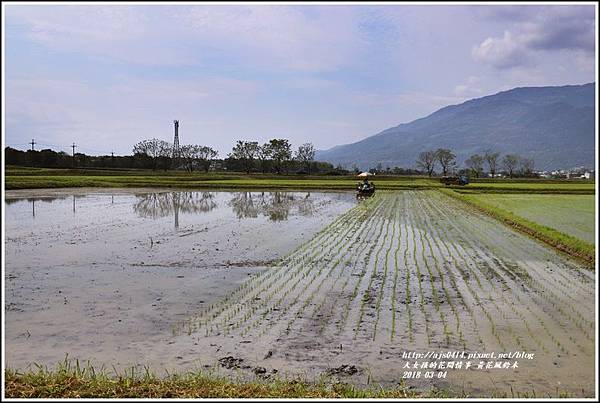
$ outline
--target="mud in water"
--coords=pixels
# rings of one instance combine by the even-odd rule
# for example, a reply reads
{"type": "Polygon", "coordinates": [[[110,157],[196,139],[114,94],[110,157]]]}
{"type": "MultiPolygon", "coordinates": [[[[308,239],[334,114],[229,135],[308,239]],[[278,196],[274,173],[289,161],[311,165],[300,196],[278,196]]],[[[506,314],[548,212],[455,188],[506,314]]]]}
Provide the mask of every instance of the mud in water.
{"type": "MultiPolygon", "coordinates": [[[[223,218],[211,233],[226,234],[217,240],[211,238],[208,223],[183,229],[197,213],[179,217],[179,228],[174,228],[173,215],[141,219],[139,211],[131,218],[64,223],[67,216],[56,211],[42,232],[28,223],[21,208],[7,223],[7,357],[10,364],[21,366],[33,360],[54,363],[63,352],[94,359],[106,365],[136,363],[161,371],[208,368],[236,377],[301,376],[308,379],[323,376],[360,385],[396,386],[404,378],[407,363],[441,360],[405,358],[404,354],[457,351],[468,354],[517,353],[535,354],[533,359],[491,359],[518,365],[515,369],[475,369],[486,358],[452,359],[472,363],[472,369],[448,369],[446,379],[426,379],[422,369],[420,378],[404,379],[406,386],[419,389],[442,388],[475,396],[531,393],[540,396],[565,392],[572,396],[594,396],[595,278],[594,273],[452,199],[433,191],[382,192],[333,219],[334,215],[352,205],[352,195],[310,195],[328,203],[329,218],[289,213],[284,230],[267,232],[270,214],[262,214],[266,226],[229,237],[230,232],[240,231],[248,220],[223,218]],[[266,271],[240,265],[222,266],[221,249],[230,261],[270,261],[266,271]],[[299,226],[311,221],[324,227],[300,232],[299,226]],[[290,250],[302,244],[283,258],[272,250],[290,250]],[[46,256],[36,253],[43,246],[46,256]],[[151,234],[157,237],[148,245],[151,234]]],[[[131,216],[131,199],[121,207],[131,216]]],[[[254,207],[240,209],[256,216],[254,207]]],[[[88,212],[103,211],[91,204],[88,212]]]]}

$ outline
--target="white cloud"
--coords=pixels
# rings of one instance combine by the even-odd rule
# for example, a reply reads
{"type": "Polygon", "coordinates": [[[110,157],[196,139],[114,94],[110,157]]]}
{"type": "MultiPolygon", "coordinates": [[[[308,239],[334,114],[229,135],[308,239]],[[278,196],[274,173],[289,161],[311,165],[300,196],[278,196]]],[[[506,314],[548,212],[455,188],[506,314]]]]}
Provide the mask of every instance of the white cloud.
{"type": "Polygon", "coordinates": [[[474,59],[499,69],[505,69],[532,64],[535,58],[539,60],[539,52],[567,52],[578,57],[594,57],[595,47],[595,11],[593,5],[575,6],[512,6],[484,7],[486,17],[510,24],[511,30],[505,30],[503,37],[489,37],[473,48],[472,55],[474,59]]]}
{"type": "Polygon", "coordinates": [[[524,64],[527,60],[524,44],[519,39],[514,37],[510,31],[505,31],[503,38],[493,38],[489,37],[483,41],[480,45],[476,46],[472,49],[472,54],[475,60],[491,65],[496,68],[503,69],[518,66],[524,64]]]}

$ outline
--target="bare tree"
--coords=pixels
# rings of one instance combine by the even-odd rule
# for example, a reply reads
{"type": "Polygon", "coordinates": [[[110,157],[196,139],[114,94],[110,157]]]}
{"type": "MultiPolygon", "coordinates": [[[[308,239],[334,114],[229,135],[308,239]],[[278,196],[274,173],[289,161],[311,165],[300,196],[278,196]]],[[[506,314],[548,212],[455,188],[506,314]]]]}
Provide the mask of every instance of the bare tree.
{"type": "Polygon", "coordinates": [[[439,148],[435,153],[437,161],[441,164],[442,172],[443,176],[446,176],[450,169],[454,166],[455,162],[455,156],[450,149],[445,149],[439,148]]]}
{"type": "Polygon", "coordinates": [[[530,176],[533,172],[534,168],[534,159],[532,158],[526,158],[524,157],[520,159],[520,165],[522,174],[526,176],[530,176]]]}
{"type": "Polygon", "coordinates": [[[206,172],[208,172],[213,159],[217,157],[218,152],[210,147],[206,146],[196,146],[198,147],[196,155],[196,159],[197,159],[199,163],[206,172]]]}
{"type": "Polygon", "coordinates": [[[158,140],[158,147],[159,159],[161,163],[164,170],[167,171],[171,164],[172,155],[173,151],[173,145],[169,142],[162,140],[158,140]]]}
{"type": "Polygon", "coordinates": [[[312,143],[306,143],[299,146],[296,152],[296,159],[300,161],[305,164],[307,168],[308,174],[310,174],[311,164],[314,159],[316,151],[312,143]]]}
{"type": "Polygon", "coordinates": [[[192,172],[194,169],[195,162],[194,153],[194,147],[196,147],[197,146],[189,145],[182,145],[180,148],[180,157],[183,163],[184,167],[187,171],[192,172]]]}
{"type": "Polygon", "coordinates": [[[469,169],[473,171],[476,177],[479,178],[483,171],[483,169],[484,157],[481,156],[477,154],[475,154],[470,156],[466,161],[465,159],[465,164],[469,169]]]}
{"type": "Polygon", "coordinates": [[[512,178],[515,171],[519,163],[520,159],[519,155],[513,154],[509,154],[505,155],[502,161],[504,167],[507,172],[511,178],[512,178]]]}
{"type": "Polygon", "coordinates": [[[171,155],[172,145],[168,142],[154,138],[153,139],[143,140],[134,145],[133,150],[133,154],[144,155],[150,158],[152,162],[152,168],[154,171],[157,167],[159,160],[163,160],[166,158],[170,158],[171,155]]]}
{"type": "Polygon", "coordinates": [[[259,146],[257,142],[244,141],[238,140],[236,144],[233,148],[230,157],[240,160],[243,164],[247,173],[250,173],[254,165],[254,160],[257,155],[259,150],[259,146]]]}
{"type": "Polygon", "coordinates": [[[494,177],[496,173],[497,169],[497,161],[499,157],[500,153],[494,153],[490,150],[486,150],[484,155],[483,157],[486,162],[488,165],[489,171],[492,177],[494,177]]]}
{"type": "Polygon", "coordinates": [[[426,171],[430,178],[434,172],[435,168],[436,158],[436,153],[433,151],[422,151],[419,155],[417,162],[417,167],[422,169],[426,171]]]}

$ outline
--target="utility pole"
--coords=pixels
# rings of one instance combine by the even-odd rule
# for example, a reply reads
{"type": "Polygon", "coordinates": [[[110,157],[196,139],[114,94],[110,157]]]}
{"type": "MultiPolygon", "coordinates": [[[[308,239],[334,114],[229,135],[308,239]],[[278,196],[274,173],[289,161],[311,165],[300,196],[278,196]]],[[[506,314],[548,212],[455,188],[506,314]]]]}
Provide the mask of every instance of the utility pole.
{"type": "Polygon", "coordinates": [[[173,168],[177,168],[178,166],[180,154],[179,136],[178,134],[179,122],[178,120],[174,120],[174,140],[173,145],[172,162],[172,166],[173,168]]]}
{"type": "Polygon", "coordinates": [[[75,143],[73,142],[72,146],[70,147],[74,150],[73,151],[72,157],[73,167],[75,167],[75,148],[77,147],[75,143]]]}

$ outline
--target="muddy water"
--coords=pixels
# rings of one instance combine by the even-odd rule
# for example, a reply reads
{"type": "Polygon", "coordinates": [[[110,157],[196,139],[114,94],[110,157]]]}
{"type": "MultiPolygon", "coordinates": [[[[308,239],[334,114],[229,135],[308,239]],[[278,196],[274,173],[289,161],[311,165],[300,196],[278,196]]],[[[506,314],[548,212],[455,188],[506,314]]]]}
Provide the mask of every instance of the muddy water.
{"type": "Polygon", "coordinates": [[[64,359],[66,355],[109,367],[120,368],[140,363],[160,369],[177,367],[180,360],[175,354],[166,360],[153,354],[154,348],[172,343],[173,325],[217,301],[253,274],[267,270],[277,260],[307,240],[336,217],[356,204],[353,193],[277,192],[175,192],[154,190],[64,189],[59,190],[7,191],[5,199],[5,228],[6,364],[12,367],[25,368],[34,362],[51,366],[64,359]]]}

